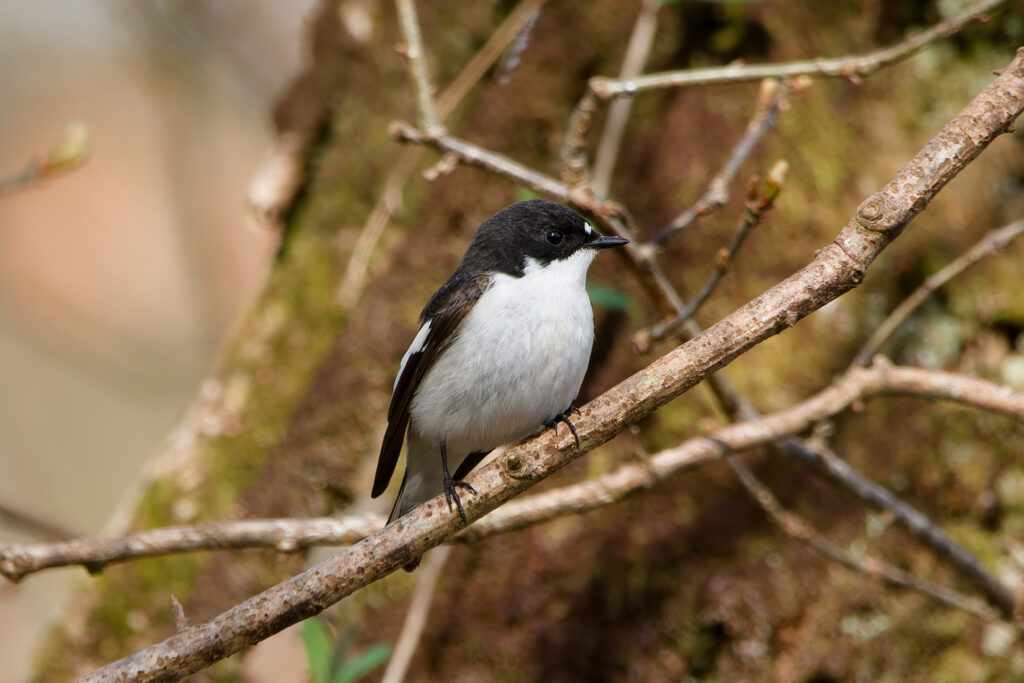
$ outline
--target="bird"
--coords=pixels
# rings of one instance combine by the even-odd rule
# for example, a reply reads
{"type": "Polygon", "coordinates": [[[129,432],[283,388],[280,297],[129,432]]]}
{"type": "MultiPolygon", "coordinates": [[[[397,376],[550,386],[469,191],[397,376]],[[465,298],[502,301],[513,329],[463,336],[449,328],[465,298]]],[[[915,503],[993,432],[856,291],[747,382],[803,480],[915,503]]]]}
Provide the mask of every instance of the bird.
{"type": "Polygon", "coordinates": [[[387,524],[393,523],[420,504],[444,492],[449,509],[455,504],[464,525],[467,519],[458,490],[476,491],[462,479],[492,450],[565,422],[579,443],[570,417],[588,366],[594,338],[593,310],[585,286],[587,270],[600,250],[627,244],[627,238],[600,235],[584,217],[559,203],[534,198],[507,206],[481,223],[457,268],[422,308],[419,330],[401,361],[391,397],[371,495],[375,499],[385,492],[396,468],[403,443],[407,444],[406,470],[387,524]]]}

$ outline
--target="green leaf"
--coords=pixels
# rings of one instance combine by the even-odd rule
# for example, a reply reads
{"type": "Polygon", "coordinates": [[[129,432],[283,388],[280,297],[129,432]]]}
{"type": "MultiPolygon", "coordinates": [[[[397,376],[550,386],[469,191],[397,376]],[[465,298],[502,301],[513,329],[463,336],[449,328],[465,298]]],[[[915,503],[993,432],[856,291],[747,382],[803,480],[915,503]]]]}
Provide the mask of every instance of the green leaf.
{"type": "Polygon", "coordinates": [[[332,683],[355,683],[374,670],[387,662],[394,648],[389,643],[379,642],[369,648],[349,661],[343,663],[334,676],[332,683]]]}
{"type": "Polygon", "coordinates": [[[516,190],[516,201],[519,202],[539,198],[539,195],[530,188],[519,186],[516,190]]]}
{"type": "Polygon", "coordinates": [[[333,640],[326,625],[319,618],[313,617],[303,622],[301,635],[305,649],[313,683],[331,683],[330,671],[332,655],[334,647],[333,640]]]}
{"type": "Polygon", "coordinates": [[[626,293],[607,286],[596,283],[591,284],[587,283],[586,290],[593,305],[598,308],[611,311],[627,311],[632,305],[632,299],[630,295],[626,293]]]}

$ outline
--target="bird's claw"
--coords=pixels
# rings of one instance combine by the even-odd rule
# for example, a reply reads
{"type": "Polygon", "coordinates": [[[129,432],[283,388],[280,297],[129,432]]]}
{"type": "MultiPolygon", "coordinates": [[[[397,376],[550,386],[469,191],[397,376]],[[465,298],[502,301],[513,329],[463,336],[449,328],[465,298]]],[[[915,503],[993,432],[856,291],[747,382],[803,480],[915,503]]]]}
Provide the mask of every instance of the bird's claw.
{"type": "Polygon", "coordinates": [[[561,422],[567,425],[575,440],[577,448],[581,445],[578,433],[575,427],[569,418],[571,414],[581,414],[579,409],[575,406],[570,404],[564,411],[545,422],[545,427],[552,428],[557,435],[558,422],[561,422]]]}
{"type": "Polygon", "coordinates": [[[459,514],[464,524],[468,526],[467,518],[459,495],[456,490],[457,487],[461,487],[474,494],[477,493],[474,487],[467,482],[455,480],[445,471],[444,482],[444,494],[449,510],[451,510],[453,499],[457,508],[459,514]]]}

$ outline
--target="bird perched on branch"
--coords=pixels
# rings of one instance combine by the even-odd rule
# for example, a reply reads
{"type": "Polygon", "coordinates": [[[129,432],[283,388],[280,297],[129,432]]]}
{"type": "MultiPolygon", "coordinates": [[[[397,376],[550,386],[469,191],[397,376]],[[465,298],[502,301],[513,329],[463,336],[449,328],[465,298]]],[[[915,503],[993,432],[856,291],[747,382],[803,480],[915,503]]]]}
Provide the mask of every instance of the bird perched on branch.
{"type": "Polygon", "coordinates": [[[475,492],[462,478],[497,446],[517,441],[541,429],[564,421],[576,435],[569,417],[586,372],[594,338],[593,313],[585,288],[586,272],[599,250],[628,243],[625,238],[600,236],[582,216],[557,203],[538,199],[512,204],[489,218],[479,227],[457,269],[428,302],[420,315],[421,327],[402,360],[394,387],[372,492],[373,498],[383,494],[395,469],[403,442],[408,442],[405,474],[388,523],[408,513],[417,505],[443,492],[465,522],[466,518],[458,489],[475,492]]]}

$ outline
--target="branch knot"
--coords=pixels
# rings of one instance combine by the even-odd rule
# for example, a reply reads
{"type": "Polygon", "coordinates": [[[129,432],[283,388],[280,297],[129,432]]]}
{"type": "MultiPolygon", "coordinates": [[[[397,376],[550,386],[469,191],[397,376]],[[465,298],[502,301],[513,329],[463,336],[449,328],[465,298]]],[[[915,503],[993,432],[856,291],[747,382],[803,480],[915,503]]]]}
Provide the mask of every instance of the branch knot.
{"type": "Polygon", "coordinates": [[[877,193],[867,198],[858,208],[857,213],[858,221],[862,227],[869,230],[876,231],[886,230],[888,226],[884,224],[884,219],[887,213],[887,203],[885,198],[881,193],[877,193]]]}

